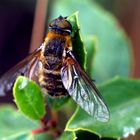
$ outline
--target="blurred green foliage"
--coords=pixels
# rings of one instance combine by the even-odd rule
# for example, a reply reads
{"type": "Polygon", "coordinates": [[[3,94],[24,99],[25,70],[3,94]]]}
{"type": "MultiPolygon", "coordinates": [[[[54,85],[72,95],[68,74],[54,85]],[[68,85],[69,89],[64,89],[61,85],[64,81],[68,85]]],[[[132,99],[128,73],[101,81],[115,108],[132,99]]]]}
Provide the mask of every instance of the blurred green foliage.
{"type": "Polygon", "coordinates": [[[28,136],[30,134],[31,130],[35,129],[39,127],[40,127],[38,123],[28,119],[14,109],[15,108],[8,105],[7,106],[5,105],[6,106],[1,106],[0,111],[0,137],[1,139],[5,139],[6,140],[11,138],[11,140],[13,136],[13,138],[17,138],[17,136],[21,136],[24,135],[24,138],[26,134],[28,136]]]}

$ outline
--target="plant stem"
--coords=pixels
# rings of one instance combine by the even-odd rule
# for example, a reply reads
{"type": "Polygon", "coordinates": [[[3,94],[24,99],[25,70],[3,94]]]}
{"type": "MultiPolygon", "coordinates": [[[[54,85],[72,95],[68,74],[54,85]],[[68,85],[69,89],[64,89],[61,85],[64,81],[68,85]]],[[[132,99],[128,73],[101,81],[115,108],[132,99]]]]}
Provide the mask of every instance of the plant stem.
{"type": "Polygon", "coordinates": [[[49,133],[55,137],[56,137],[60,136],[61,132],[57,127],[57,116],[56,112],[52,111],[49,107],[50,106],[46,106],[46,112],[47,112],[44,117],[40,120],[41,124],[42,127],[34,130],[32,130],[32,134],[35,135],[42,133],[48,132],[49,133]]]}

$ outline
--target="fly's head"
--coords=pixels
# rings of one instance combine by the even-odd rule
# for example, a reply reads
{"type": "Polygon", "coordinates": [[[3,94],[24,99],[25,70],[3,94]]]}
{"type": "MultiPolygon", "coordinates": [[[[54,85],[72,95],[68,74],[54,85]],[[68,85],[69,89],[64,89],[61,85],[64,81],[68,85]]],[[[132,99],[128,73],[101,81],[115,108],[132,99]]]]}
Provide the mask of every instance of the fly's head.
{"type": "Polygon", "coordinates": [[[53,31],[57,33],[59,33],[65,35],[70,35],[72,31],[72,27],[70,23],[67,19],[67,17],[65,17],[59,16],[59,17],[50,22],[49,26],[49,30],[53,31]]]}

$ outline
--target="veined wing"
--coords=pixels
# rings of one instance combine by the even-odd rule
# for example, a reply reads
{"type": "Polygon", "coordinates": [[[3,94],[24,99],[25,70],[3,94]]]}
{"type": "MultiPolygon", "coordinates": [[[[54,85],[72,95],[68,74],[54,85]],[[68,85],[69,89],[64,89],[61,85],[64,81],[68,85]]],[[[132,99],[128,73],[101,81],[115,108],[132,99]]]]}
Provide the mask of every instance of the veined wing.
{"type": "Polygon", "coordinates": [[[109,119],[109,112],[107,107],[100,93],[96,87],[91,81],[87,75],[82,69],[76,60],[71,52],[70,52],[64,65],[64,66],[61,70],[61,75],[62,81],[69,94],[77,104],[89,114],[92,116],[93,116],[98,120],[104,122],[108,121],[109,119]]]}
{"type": "Polygon", "coordinates": [[[41,47],[37,49],[32,53],[24,59],[21,61],[7,72],[3,75],[2,76],[1,78],[0,76],[0,96],[5,96],[5,93],[11,90],[12,87],[15,80],[16,80],[17,76],[22,75],[23,75],[31,79],[33,79],[37,76],[36,72],[37,72],[39,62],[39,58],[42,46],[41,47]]]}

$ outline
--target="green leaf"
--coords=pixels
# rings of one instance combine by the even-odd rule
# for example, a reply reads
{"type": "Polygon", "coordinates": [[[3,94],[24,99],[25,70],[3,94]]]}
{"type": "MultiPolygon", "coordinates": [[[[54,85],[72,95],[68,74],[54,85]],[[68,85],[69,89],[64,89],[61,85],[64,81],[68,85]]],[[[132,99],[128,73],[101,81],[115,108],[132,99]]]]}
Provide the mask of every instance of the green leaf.
{"type": "Polygon", "coordinates": [[[75,12],[75,13],[68,17],[68,21],[71,23],[72,27],[72,38],[73,36],[72,44],[73,52],[77,60],[83,69],[86,69],[85,56],[86,58],[86,52],[84,44],[82,38],[79,28],[80,28],[80,25],[78,19],[78,12],[75,12]]]}
{"type": "Polygon", "coordinates": [[[96,3],[90,0],[83,0],[85,1],[77,0],[61,0],[57,1],[54,1],[52,9],[52,14],[51,19],[58,17],[60,15],[67,16],[74,12],[78,10],[79,12],[79,18],[80,26],[81,24],[80,30],[84,38],[90,35],[95,35],[98,41],[98,48],[99,48],[96,53],[96,55],[93,66],[94,68],[94,79],[99,82],[102,82],[107,80],[110,79],[116,75],[126,76],[126,77],[130,75],[131,67],[131,55],[130,51],[131,51],[130,47],[131,45],[123,30],[119,25],[119,24],[116,20],[113,15],[99,7],[96,3]],[[82,9],[84,8],[85,10],[82,9]]]}
{"type": "Polygon", "coordinates": [[[33,119],[41,119],[45,114],[45,104],[43,96],[40,88],[35,82],[31,81],[26,78],[22,76],[19,76],[16,81],[14,85],[13,92],[14,97],[16,105],[17,105],[19,110],[24,114],[30,118],[33,119]]]}
{"type": "Polygon", "coordinates": [[[87,36],[85,40],[85,46],[81,35],[79,28],[80,30],[80,25],[78,19],[78,14],[80,13],[76,12],[75,13],[68,17],[68,21],[71,23],[72,27],[73,31],[72,29],[72,33],[73,41],[72,39],[73,52],[76,57],[76,58],[81,66],[86,70],[90,77],[93,77],[93,66],[95,53],[97,48],[96,49],[97,45],[96,46],[97,42],[97,38],[94,36],[87,36]]]}
{"type": "Polygon", "coordinates": [[[55,140],[54,136],[52,134],[46,133],[42,133],[34,136],[32,136],[33,139],[31,140],[55,140]]]}
{"type": "Polygon", "coordinates": [[[94,64],[93,66],[94,62],[95,56],[97,49],[97,38],[94,36],[88,36],[85,41],[86,46],[85,44],[87,54],[86,57],[86,71],[88,75],[92,78],[93,78],[94,64]]]}
{"type": "Polygon", "coordinates": [[[110,121],[107,123],[102,123],[97,121],[90,116],[84,111],[79,108],[76,111],[67,124],[66,129],[64,130],[74,132],[78,130],[82,130],[91,132],[92,133],[96,134],[101,137],[119,138],[126,137],[130,134],[134,135],[136,131],[140,128],[140,109],[139,111],[140,103],[140,80],[135,80],[116,77],[108,82],[104,84],[99,86],[99,90],[103,93],[103,96],[105,99],[110,111],[110,121]]]}
{"type": "MultiPolygon", "coordinates": [[[[79,33],[80,25],[78,17],[79,13],[80,12],[77,12],[73,13],[73,14],[68,16],[67,19],[71,24],[72,26],[72,35],[70,36],[75,37],[75,35],[78,31],[79,33]]],[[[81,38],[81,40],[82,40],[82,39],[81,38]]]]}
{"type": "Polygon", "coordinates": [[[22,114],[13,107],[9,105],[2,105],[4,106],[0,106],[0,138],[3,140],[46,140],[44,139],[50,140],[54,140],[54,137],[47,133],[43,133],[35,135],[32,135],[31,131],[37,129],[41,127],[39,121],[33,121],[30,119],[29,119],[22,114]]]}
{"type": "Polygon", "coordinates": [[[76,133],[74,133],[70,131],[64,131],[64,133],[62,134],[58,140],[76,140],[77,138],[75,134],[76,133]]]}
{"type": "Polygon", "coordinates": [[[25,132],[23,133],[18,133],[9,137],[5,138],[5,140],[33,140],[31,136],[32,135],[28,135],[30,134],[25,132]]]}
{"type": "Polygon", "coordinates": [[[31,134],[31,131],[38,128],[39,127],[39,123],[37,121],[33,121],[25,117],[20,113],[17,111],[11,106],[5,105],[7,106],[0,106],[0,138],[6,140],[13,140],[11,139],[16,140],[14,139],[19,140],[20,140],[20,138],[25,139],[30,136],[28,135],[31,134]]]}
{"type": "Polygon", "coordinates": [[[69,96],[58,98],[52,98],[48,96],[47,99],[48,103],[51,107],[51,109],[57,110],[61,108],[67,101],[68,103],[69,97],[69,96]]]}

